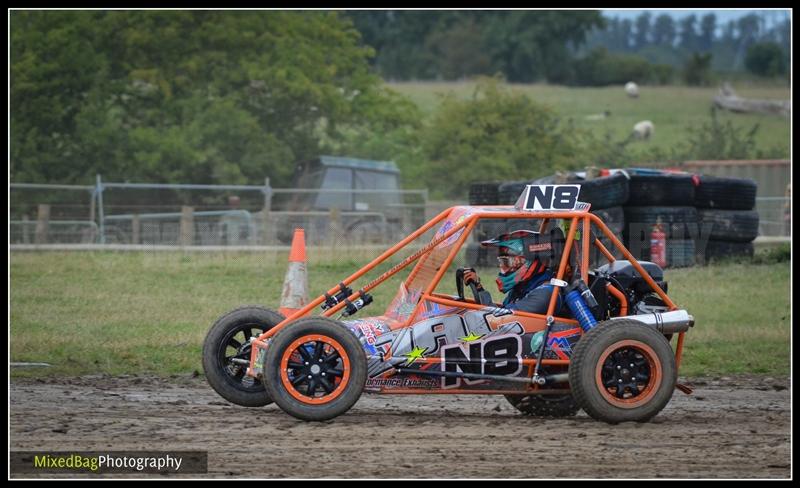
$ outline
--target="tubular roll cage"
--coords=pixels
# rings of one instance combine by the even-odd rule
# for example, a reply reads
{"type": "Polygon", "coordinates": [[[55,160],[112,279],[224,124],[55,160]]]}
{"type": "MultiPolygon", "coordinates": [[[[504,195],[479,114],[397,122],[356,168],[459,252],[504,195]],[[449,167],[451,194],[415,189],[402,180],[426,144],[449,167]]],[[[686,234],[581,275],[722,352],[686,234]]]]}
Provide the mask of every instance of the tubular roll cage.
{"type": "MultiPolygon", "coordinates": [[[[580,270],[582,279],[588,284],[589,246],[593,245],[611,262],[617,260],[597,238],[590,244],[591,224],[595,225],[636,269],[653,291],[657,293],[671,311],[678,309],[675,304],[650,276],[621,242],[596,215],[589,213],[589,207],[579,210],[557,211],[529,211],[519,210],[512,206],[470,206],[474,211],[457,224],[419,249],[372,281],[351,294],[348,298],[351,302],[382,283],[462,230],[466,230],[460,236],[420,297],[413,311],[401,327],[407,327],[413,323],[426,301],[447,305],[479,310],[487,307],[471,301],[457,301],[448,296],[439,295],[433,292],[478,221],[482,219],[542,219],[539,232],[545,232],[551,219],[571,220],[556,277],[563,281],[578,228],[582,228],[582,248],[580,270]]],[[[422,235],[447,218],[454,209],[463,207],[449,207],[341,282],[341,285],[348,286],[422,235]]],[[[257,373],[253,368],[259,350],[269,346],[266,341],[293,321],[308,315],[326,301],[326,294],[322,294],[253,340],[248,375],[256,377],[257,373]]],[[[554,315],[559,287],[554,287],[545,316],[515,310],[514,315],[541,319],[554,315]]],[[[619,300],[621,305],[620,316],[627,315],[627,300],[622,292],[609,285],[608,291],[619,300]]],[[[675,351],[676,367],[680,366],[685,332],[679,332],[675,351]]],[[[347,303],[343,300],[334,306],[326,309],[319,315],[330,317],[345,307],[347,303]]],[[[543,360],[543,364],[569,365],[569,360],[543,360]]],[[[406,285],[411,282],[419,269],[419,263],[405,281],[406,285]]],[[[340,291],[340,283],[327,291],[327,295],[334,295],[340,291]]],[[[525,359],[526,367],[535,364],[537,359],[525,359]]],[[[428,362],[439,362],[437,358],[428,358],[428,362]]]]}

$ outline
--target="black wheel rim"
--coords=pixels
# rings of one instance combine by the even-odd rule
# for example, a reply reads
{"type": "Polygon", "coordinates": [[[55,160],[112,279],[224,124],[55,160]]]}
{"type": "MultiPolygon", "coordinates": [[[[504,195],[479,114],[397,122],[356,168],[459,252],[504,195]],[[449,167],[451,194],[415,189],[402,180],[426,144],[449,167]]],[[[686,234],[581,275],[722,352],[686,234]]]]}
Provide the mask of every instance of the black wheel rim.
{"type": "Polygon", "coordinates": [[[638,351],[631,348],[622,348],[610,354],[603,363],[601,374],[603,386],[607,389],[615,389],[614,395],[620,399],[636,398],[650,382],[651,374],[650,366],[647,358],[638,351]]]}
{"type": "Polygon", "coordinates": [[[344,375],[342,360],[338,352],[331,345],[321,341],[310,341],[302,344],[293,351],[287,366],[287,375],[293,387],[300,393],[310,398],[316,398],[317,394],[327,395],[332,393],[341,381],[344,375]]]}
{"type": "Polygon", "coordinates": [[[219,345],[217,358],[221,369],[224,373],[227,381],[238,388],[247,391],[259,391],[264,388],[262,383],[255,378],[246,374],[248,365],[236,361],[245,360],[249,365],[251,349],[250,339],[259,335],[267,330],[265,326],[254,324],[243,324],[230,330],[223,338],[219,345]]]}

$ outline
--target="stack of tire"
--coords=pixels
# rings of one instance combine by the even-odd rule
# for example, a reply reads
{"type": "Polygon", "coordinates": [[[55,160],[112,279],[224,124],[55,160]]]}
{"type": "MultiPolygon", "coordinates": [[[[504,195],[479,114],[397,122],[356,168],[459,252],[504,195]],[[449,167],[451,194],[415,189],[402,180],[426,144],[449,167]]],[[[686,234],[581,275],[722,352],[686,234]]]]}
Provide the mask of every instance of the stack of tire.
{"type": "Polygon", "coordinates": [[[703,244],[697,247],[697,259],[699,263],[706,263],[712,260],[730,256],[753,256],[753,240],[758,236],[759,222],[759,214],[754,210],[757,186],[754,180],[701,175],[695,191],[694,203],[697,208],[700,235],[709,239],[698,241],[703,244]]]}
{"type": "MultiPolygon", "coordinates": [[[[754,209],[757,186],[754,180],[713,176],[669,173],[658,170],[631,169],[608,176],[587,180],[576,177],[568,178],[567,183],[581,183],[579,200],[592,204],[591,213],[598,215],[614,234],[622,239],[628,249],[637,259],[650,261],[651,234],[658,223],[666,237],[666,265],[673,268],[690,266],[729,256],[753,256],[753,240],[758,236],[759,216],[754,209]]],[[[514,205],[527,184],[556,184],[555,176],[548,176],[532,181],[516,181],[500,183],[475,183],[470,189],[470,205],[514,205]]],[[[476,238],[466,246],[466,259],[469,266],[492,266],[487,249],[481,247],[478,241],[492,238],[504,233],[520,229],[537,229],[539,222],[536,218],[525,221],[486,220],[480,223],[474,234],[476,238]]],[[[605,235],[595,235],[615,257],[622,257],[605,235]]],[[[593,246],[590,261],[592,267],[604,258],[593,246]]]]}
{"type": "Polygon", "coordinates": [[[655,226],[659,223],[666,238],[666,267],[680,267],[693,266],[695,262],[695,239],[698,235],[698,213],[695,207],[695,181],[692,175],[665,173],[655,170],[630,170],[629,198],[624,210],[626,224],[624,234],[626,247],[637,259],[650,261],[650,238],[655,226]]]}
{"type": "MultiPolygon", "coordinates": [[[[628,200],[628,177],[621,172],[614,175],[587,180],[575,177],[568,179],[568,183],[581,183],[580,201],[593,204],[591,212],[599,216],[617,237],[621,238],[625,224],[625,217],[623,206],[628,200]]],[[[477,237],[466,246],[466,265],[477,267],[495,265],[490,261],[489,250],[481,247],[478,241],[493,238],[504,233],[522,229],[539,229],[540,219],[513,219],[509,221],[500,219],[481,221],[473,234],[477,237]]],[[[555,184],[555,175],[529,181],[516,181],[500,183],[474,183],[470,189],[470,205],[514,205],[527,184],[555,184]],[[492,188],[496,188],[497,201],[492,201],[485,196],[492,194],[492,188]]],[[[620,253],[616,252],[609,238],[603,235],[596,235],[600,240],[615,256],[620,257],[620,253]]],[[[601,253],[593,246],[590,262],[595,263],[602,258],[601,253]]]]}
{"type": "MultiPolygon", "coordinates": [[[[582,202],[591,203],[590,213],[597,215],[618,239],[622,239],[623,231],[625,227],[625,215],[623,207],[629,199],[629,183],[627,174],[619,172],[612,175],[588,180],[572,179],[568,183],[580,183],[581,189],[578,200],[582,202]]],[[[611,240],[602,233],[596,231],[595,237],[616,257],[621,257],[621,253],[613,246],[611,240]]],[[[602,253],[594,246],[590,246],[590,269],[605,259],[602,253]]]]}
{"type": "Polygon", "coordinates": [[[498,182],[477,182],[479,183],[474,183],[470,186],[469,195],[469,205],[494,205],[498,204],[498,188],[501,184],[498,182]]]}

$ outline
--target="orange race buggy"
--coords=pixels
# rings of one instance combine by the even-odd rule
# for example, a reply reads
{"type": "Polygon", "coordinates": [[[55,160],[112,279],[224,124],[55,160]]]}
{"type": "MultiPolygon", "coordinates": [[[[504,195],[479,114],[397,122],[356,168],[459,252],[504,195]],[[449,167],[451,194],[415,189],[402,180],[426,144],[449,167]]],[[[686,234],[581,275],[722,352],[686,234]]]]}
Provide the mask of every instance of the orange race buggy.
{"type": "Polygon", "coordinates": [[[501,394],[523,413],[544,416],[570,416],[582,409],[594,418],[605,422],[648,421],[667,405],[676,387],[689,394],[690,390],[676,381],[686,331],[695,323],[692,316],[677,307],[667,295],[662,270],[653,263],[637,261],[587,204],[577,201],[579,185],[529,185],[514,206],[456,206],[446,210],[300,310],[286,317],[263,307],[243,307],[225,314],[210,328],[203,347],[203,366],[210,385],[223,397],[238,405],[256,407],[274,402],[287,413],[304,420],[327,420],[346,412],[364,392],[391,394],[501,394]],[[538,237],[548,245],[532,244],[529,248],[546,249],[554,273],[552,294],[545,315],[517,311],[496,316],[497,305],[472,284],[472,297],[463,296],[463,269],[456,270],[458,295],[441,294],[435,290],[479,222],[538,223],[538,237]],[[345,320],[372,301],[371,290],[414,263],[384,315],[345,320]],[[350,285],[403,249],[412,253],[355,292],[350,285]],[[558,294],[567,295],[568,289],[581,291],[582,306],[556,308],[558,294]],[[438,226],[431,242],[412,250],[410,244],[438,226]],[[618,259],[596,236],[596,231],[605,236],[623,259],[618,259]],[[592,248],[606,264],[589,269],[592,248]],[[669,342],[677,335],[674,351],[669,342]]]}

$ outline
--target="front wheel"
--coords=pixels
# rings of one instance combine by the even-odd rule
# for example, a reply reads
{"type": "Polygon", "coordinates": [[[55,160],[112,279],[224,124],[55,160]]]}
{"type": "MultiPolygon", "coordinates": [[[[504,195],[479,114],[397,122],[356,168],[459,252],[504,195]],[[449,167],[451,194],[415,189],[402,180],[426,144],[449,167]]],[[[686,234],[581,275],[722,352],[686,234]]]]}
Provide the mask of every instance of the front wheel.
{"type": "Polygon", "coordinates": [[[361,395],[367,376],[366,354],[358,338],[341,323],[324,317],[309,317],[292,322],[274,336],[268,347],[264,365],[263,379],[267,392],[279,407],[291,415],[302,420],[319,421],[331,419],[348,411],[361,395]]]}
{"type": "Polygon", "coordinates": [[[248,407],[259,407],[273,403],[261,382],[245,373],[249,365],[251,349],[250,338],[256,337],[284,320],[282,315],[272,310],[257,306],[247,306],[238,308],[223,315],[214,323],[207,334],[203,347],[202,359],[204,372],[210,386],[225,399],[237,405],[248,407]]]}
{"type": "Polygon", "coordinates": [[[614,320],[600,323],[581,338],[574,349],[569,370],[569,380],[572,393],[579,405],[593,418],[613,424],[628,421],[645,422],[659,413],[671,399],[677,379],[677,371],[674,355],[669,343],[663,335],[648,326],[633,320],[614,320]]]}

